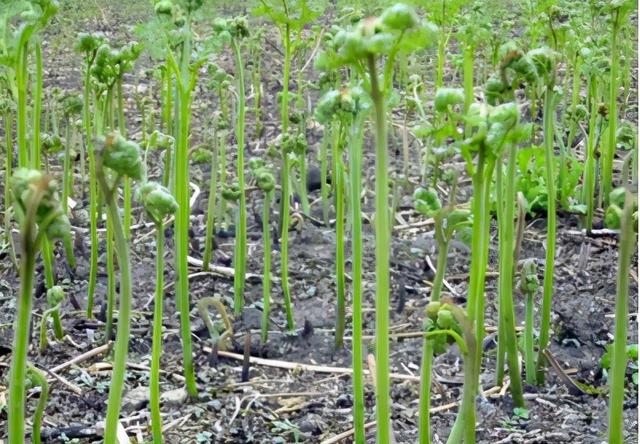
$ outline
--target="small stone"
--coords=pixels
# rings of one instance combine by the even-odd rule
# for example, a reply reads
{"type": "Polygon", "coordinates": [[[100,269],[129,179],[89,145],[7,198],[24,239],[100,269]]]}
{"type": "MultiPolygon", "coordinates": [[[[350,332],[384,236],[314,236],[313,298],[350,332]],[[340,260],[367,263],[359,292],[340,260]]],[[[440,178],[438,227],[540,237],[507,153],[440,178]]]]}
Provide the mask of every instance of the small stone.
{"type": "Polygon", "coordinates": [[[160,398],[162,403],[166,405],[173,405],[173,406],[182,404],[186,401],[187,397],[187,391],[183,388],[179,388],[162,393],[160,398]]]}
{"type": "Polygon", "coordinates": [[[141,386],[131,390],[126,393],[123,398],[122,403],[122,411],[128,413],[141,410],[149,401],[149,391],[148,387],[141,386]]]}

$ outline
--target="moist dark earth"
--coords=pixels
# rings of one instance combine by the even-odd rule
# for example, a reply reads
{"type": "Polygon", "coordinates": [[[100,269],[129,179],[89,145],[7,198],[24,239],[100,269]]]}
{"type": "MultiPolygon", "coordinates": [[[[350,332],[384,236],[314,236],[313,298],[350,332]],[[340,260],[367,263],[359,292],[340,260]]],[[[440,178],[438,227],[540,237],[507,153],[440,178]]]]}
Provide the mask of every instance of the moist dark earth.
{"type": "MultiPolygon", "coordinates": [[[[335,297],[335,231],[306,220],[291,232],[289,265],[297,334],[287,334],[280,285],[278,244],[274,245],[272,311],[269,341],[261,346],[259,339],[262,291],[260,279],[249,278],[246,288],[247,308],[234,321],[234,335],[230,352],[242,354],[246,334],[251,334],[251,355],[269,360],[275,367],[261,363],[251,364],[248,382],[241,382],[242,361],[211,353],[207,330],[194,305],[202,298],[219,295],[229,308],[233,302],[233,279],[193,267],[190,284],[192,307],[191,315],[199,398],[186,400],[182,393],[179,323],[174,304],[172,227],[167,227],[165,315],[161,389],[165,396],[162,408],[167,443],[319,443],[352,428],[351,378],[343,369],[351,367],[349,318],[345,349],[335,349],[333,336],[335,297]],[[308,370],[277,368],[283,362],[320,366],[308,370]]],[[[559,214],[553,309],[553,338],[551,353],[570,377],[594,387],[607,385],[598,362],[612,339],[618,248],[616,235],[588,237],[580,231],[579,218],[569,214],[559,214]]],[[[497,234],[493,226],[486,290],[487,300],[485,358],[481,380],[487,394],[478,398],[478,441],[482,443],[605,443],[607,396],[573,393],[551,368],[544,387],[526,386],[527,414],[515,415],[507,388],[495,386],[495,335],[497,300],[497,234]]],[[[422,343],[419,336],[433,276],[427,258],[435,265],[437,252],[432,230],[412,209],[411,188],[401,200],[392,243],[391,371],[406,377],[392,380],[393,424],[397,443],[417,442],[418,380],[422,343]]],[[[82,78],[80,57],[73,53],[70,43],[79,31],[100,30],[117,43],[133,39],[133,26],[147,19],[152,11],[146,2],[99,1],[80,3],[66,0],[45,39],[45,86],[80,92],[82,78]]],[[[133,442],[149,442],[148,384],[155,267],[154,237],[151,227],[143,226],[131,230],[135,305],[122,422],[133,442]]],[[[100,422],[104,419],[110,378],[109,354],[100,354],[57,372],[62,379],[52,379],[51,394],[46,410],[43,435],[47,442],[99,442],[100,422]]],[[[75,227],[77,270],[71,270],[59,250],[56,262],[57,279],[70,295],[63,308],[64,341],[52,341],[44,352],[38,352],[34,335],[29,359],[42,369],[51,369],[104,343],[103,322],[85,318],[89,255],[87,199],[80,199],[71,219],[75,227]]],[[[278,34],[267,30],[262,61],[264,134],[257,138],[251,112],[247,116],[247,156],[261,156],[279,131],[279,109],[274,95],[281,89],[281,66],[278,34]]],[[[462,389],[462,358],[455,347],[434,360],[433,442],[444,442],[455,418],[462,389]]],[[[0,439],[6,434],[6,380],[11,357],[12,327],[18,282],[6,245],[0,252],[0,439]]],[[[192,208],[191,257],[202,258],[210,169],[206,164],[191,167],[191,181],[199,188],[192,208]]],[[[374,345],[374,227],[364,221],[364,327],[368,345],[374,345]]],[[[214,93],[200,85],[194,102],[191,146],[211,144],[211,113],[218,106],[214,93]]],[[[450,252],[445,292],[464,305],[471,252],[462,244],[454,244],[450,252]]],[[[144,73],[154,63],[144,57],[126,79],[127,115],[132,139],[140,137],[140,115],[133,99],[135,92],[155,87],[144,73]]],[[[262,272],[261,199],[257,191],[249,196],[249,249],[247,270],[258,275],[262,272]]],[[[541,279],[544,265],[546,218],[528,218],[521,257],[537,259],[541,279]]],[[[629,379],[625,404],[626,442],[637,442],[637,388],[629,379]]],[[[374,145],[366,141],[363,172],[368,187],[362,209],[370,217],[373,211],[374,145]]],[[[637,255],[631,272],[630,343],[637,343],[637,255]]],[[[231,267],[234,237],[217,236],[213,263],[231,267]]],[[[34,331],[46,306],[42,270],[39,266],[34,305],[34,331]]],[[[321,128],[308,128],[308,163],[317,165],[321,128]]],[[[102,251],[97,292],[97,313],[105,301],[106,277],[102,251]]],[[[392,171],[401,171],[402,165],[398,134],[392,133],[392,171]]],[[[374,390],[370,378],[366,387],[367,422],[375,419],[374,390]]],[[[458,202],[468,202],[471,193],[470,180],[463,180],[458,192],[458,202]]],[[[412,140],[412,181],[419,182],[417,146],[412,140]]],[[[151,177],[160,177],[161,160],[152,152],[149,163],[151,177]]],[[[322,219],[318,190],[311,192],[313,218],[322,219]]],[[[516,308],[519,325],[524,323],[524,297],[516,292],[516,308]]],[[[229,140],[228,172],[235,171],[234,139],[229,140]]],[[[232,73],[231,54],[223,53],[215,61],[232,73]]],[[[633,99],[625,117],[634,121],[638,113],[633,99]]],[[[51,174],[61,175],[61,161],[51,159],[51,174]]],[[[461,157],[444,168],[464,169],[461,157]]],[[[237,8],[221,8],[221,14],[245,13],[237,8]]],[[[135,223],[144,222],[142,211],[135,207],[135,223]]],[[[455,84],[460,80],[448,71],[444,80],[455,84]]],[[[375,442],[374,427],[368,428],[368,442],[375,442]]],[[[33,392],[27,408],[32,412],[37,394],[33,392]]],[[[308,76],[314,77],[311,63],[308,76]]],[[[295,60],[298,67],[306,60],[295,60]]]]}

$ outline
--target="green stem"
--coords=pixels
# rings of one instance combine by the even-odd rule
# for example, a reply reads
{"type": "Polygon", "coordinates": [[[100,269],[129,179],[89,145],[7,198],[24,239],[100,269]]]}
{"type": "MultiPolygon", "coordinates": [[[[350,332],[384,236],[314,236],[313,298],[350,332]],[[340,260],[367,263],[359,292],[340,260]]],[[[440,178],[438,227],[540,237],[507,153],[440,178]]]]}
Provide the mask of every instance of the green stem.
{"type": "Polygon", "coordinates": [[[105,444],[115,444],[117,440],[117,429],[123,391],[130,333],[132,302],[132,289],[129,248],[113,192],[109,190],[102,172],[98,170],[98,179],[107,203],[107,209],[111,222],[120,273],[120,291],[118,324],[111,382],[108,400],[104,439],[105,444]]]}
{"type": "Polygon", "coordinates": [[[363,120],[359,116],[356,121],[352,124],[350,142],[349,146],[351,219],[352,227],[352,322],[353,328],[352,337],[352,356],[354,403],[354,444],[365,444],[365,431],[364,427],[365,419],[364,384],[362,334],[362,231],[361,208],[362,155],[363,135],[363,120]]]}
{"type": "Polygon", "coordinates": [[[23,245],[20,270],[20,294],[17,304],[17,311],[14,330],[13,357],[11,365],[10,382],[9,386],[8,435],[10,442],[17,444],[24,444],[25,404],[25,381],[28,346],[30,337],[29,330],[31,319],[32,294],[37,248],[33,240],[35,228],[35,222],[26,220],[23,229],[23,245]]]}
{"type": "Polygon", "coordinates": [[[624,442],[623,431],[624,418],[623,413],[625,378],[628,357],[626,351],[629,296],[629,278],[631,267],[631,261],[637,244],[633,216],[634,199],[629,191],[627,191],[624,204],[619,245],[619,257],[617,281],[615,324],[612,365],[609,376],[610,394],[608,432],[609,444],[620,444],[624,442]]]}
{"type": "Polygon", "coordinates": [[[18,65],[16,69],[17,100],[18,104],[17,134],[18,154],[18,165],[23,168],[31,165],[29,157],[29,147],[27,143],[27,90],[28,68],[28,41],[19,45],[17,56],[18,65]]]}
{"type": "Polygon", "coordinates": [[[338,348],[343,346],[343,340],[345,325],[346,311],[345,288],[345,268],[344,239],[344,205],[343,192],[344,186],[343,182],[344,174],[344,170],[341,153],[342,131],[342,126],[339,122],[333,125],[333,143],[332,152],[335,187],[334,200],[336,212],[336,315],[335,338],[335,344],[338,348]]]}
{"type": "Polygon", "coordinates": [[[264,251],[263,270],[263,309],[261,323],[261,340],[264,344],[268,339],[268,334],[271,296],[271,249],[270,214],[270,208],[273,195],[273,190],[264,194],[262,221],[262,231],[264,251]]]}
{"type": "MultiPolygon", "coordinates": [[[[287,326],[290,332],[295,330],[288,276],[288,241],[289,219],[289,201],[290,197],[289,184],[289,164],[288,153],[283,151],[282,156],[281,187],[281,200],[280,204],[281,212],[280,222],[281,234],[281,282],[285,305],[287,320],[287,326]]],[[[284,39],[284,44],[285,52],[283,74],[283,88],[281,100],[281,115],[282,135],[287,134],[289,121],[288,112],[288,101],[291,56],[290,27],[286,24],[284,39]]]]}
{"type": "Polygon", "coordinates": [[[536,385],[535,355],[534,350],[534,292],[526,293],[526,311],[525,320],[524,343],[524,351],[526,375],[526,380],[529,385],[536,385]]]}
{"type": "Polygon", "coordinates": [[[67,116],[65,130],[66,134],[65,139],[66,139],[64,155],[64,162],[63,167],[64,171],[63,175],[62,198],[62,206],[64,214],[68,214],[68,200],[70,195],[71,183],[71,153],[70,155],[71,147],[71,118],[67,116]]]}
{"type": "MultiPolygon", "coordinates": [[[[419,440],[420,444],[431,444],[430,419],[431,372],[434,349],[432,340],[429,340],[425,337],[423,344],[421,368],[421,379],[419,413],[419,440]]],[[[431,297],[431,301],[440,301],[440,295],[445,273],[447,266],[449,245],[448,242],[444,237],[442,219],[442,215],[437,215],[435,219],[436,227],[436,238],[438,241],[438,253],[436,273],[433,282],[431,297]]]]}
{"type": "Polygon", "coordinates": [[[549,341],[553,290],[554,268],[556,245],[556,201],[554,155],[554,133],[553,128],[554,110],[553,85],[548,85],[545,94],[543,116],[543,126],[545,153],[545,161],[547,188],[547,239],[543,289],[543,296],[538,359],[537,363],[538,373],[537,380],[540,385],[544,384],[545,373],[542,367],[545,361],[543,351],[547,348],[549,341]]]}
{"type": "Polygon", "coordinates": [[[510,380],[510,388],[515,407],[524,407],[524,402],[518,357],[517,339],[515,329],[515,317],[513,299],[513,275],[514,263],[513,259],[514,241],[514,227],[516,190],[515,190],[517,154],[515,145],[511,144],[508,147],[508,162],[505,186],[503,223],[500,228],[505,233],[500,239],[501,243],[500,258],[500,295],[501,315],[503,319],[502,327],[504,328],[505,351],[509,368],[510,380]]]}
{"type": "MultiPolygon", "coordinates": [[[[175,222],[176,251],[175,255],[177,274],[176,296],[177,300],[176,305],[180,313],[180,326],[183,354],[183,361],[185,381],[187,392],[192,396],[197,396],[197,389],[194,372],[190,323],[190,302],[187,258],[189,253],[189,239],[188,232],[190,223],[189,218],[190,209],[189,200],[189,128],[191,97],[191,88],[184,83],[189,80],[185,77],[181,77],[178,81],[179,89],[178,104],[179,108],[177,126],[179,136],[176,140],[175,165],[175,181],[176,199],[179,207],[175,222]]],[[[181,75],[177,69],[175,75],[181,75]]]]}
{"type": "Polygon", "coordinates": [[[431,444],[430,416],[431,384],[431,377],[433,354],[433,341],[424,337],[423,344],[421,366],[420,388],[419,411],[419,426],[418,430],[419,438],[419,444],[431,444]]]}
{"type": "MultiPolygon", "coordinates": [[[[41,128],[42,104],[43,76],[42,48],[40,42],[37,40],[34,46],[35,51],[35,78],[33,88],[33,122],[32,157],[31,161],[33,168],[40,169],[41,160],[40,155],[41,142],[40,138],[41,128]]],[[[63,199],[63,208],[67,209],[67,201],[63,199]]],[[[66,144],[69,144],[68,139],[66,144]]]]}
{"type": "Polygon", "coordinates": [[[328,151],[327,147],[329,143],[329,137],[323,136],[320,149],[321,157],[321,171],[320,175],[321,185],[321,195],[323,218],[324,223],[326,227],[329,227],[329,187],[327,183],[328,157],[328,151]]]}
{"type": "Polygon", "coordinates": [[[597,76],[592,76],[589,82],[588,94],[588,98],[587,102],[590,106],[590,111],[588,134],[586,149],[586,156],[583,177],[583,190],[582,201],[587,207],[587,212],[584,223],[586,231],[590,233],[593,225],[593,219],[595,198],[594,193],[595,193],[596,171],[596,138],[598,113],[597,86],[597,76]]]}
{"type": "Polygon", "coordinates": [[[375,169],[376,173],[375,192],[375,252],[376,260],[375,269],[376,275],[375,320],[376,330],[375,334],[376,358],[376,402],[377,440],[378,444],[390,443],[392,434],[391,427],[390,405],[389,358],[389,293],[390,289],[389,278],[390,250],[391,245],[390,238],[389,204],[388,199],[389,190],[387,140],[387,129],[384,92],[380,89],[375,57],[369,54],[367,61],[371,85],[371,96],[375,111],[375,126],[376,156],[375,169]]]}
{"type": "MultiPolygon", "coordinates": [[[[503,310],[504,312],[504,305],[500,296],[498,299],[498,326],[496,356],[496,385],[502,386],[504,378],[505,344],[506,343],[503,310]]],[[[498,228],[498,236],[499,248],[503,249],[504,239],[504,225],[505,221],[504,214],[505,205],[503,180],[504,176],[502,171],[503,167],[503,160],[501,157],[496,164],[496,182],[495,180],[497,211],[496,209],[498,228]]],[[[502,289],[502,273],[498,277],[498,288],[502,289]]],[[[502,254],[502,249],[499,253],[502,254]]]]}
{"type": "Polygon", "coordinates": [[[46,405],[49,395],[49,385],[46,377],[40,370],[29,364],[29,370],[33,384],[40,387],[41,390],[36,408],[34,413],[31,437],[32,439],[32,444],[41,444],[41,427],[46,405]]]}
{"type": "Polygon", "coordinates": [[[237,176],[240,194],[239,205],[238,226],[236,231],[235,254],[234,293],[234,312],[236,316],[241,314],[244,303],[244,289],[246,266],[247,243],[246,232],[246,203],[244,173],[244,154],[245,120],[245,99],[244,68],[239,43],[236,39],[232,39],[231,44],[234,54],[237,73],[238,89],[238,112],[236,126],[237,152],[237,176]]]}
{"type": "MultiPolygon", "coordinates": [[[[165,93],[163,99],[162,117],[163,127],[163,131],[167,134],[174,134],[174,128],[172,124],[173,93],[172,76],[172,72],[168,63],[165,66],[164,75],[163,79],[165,84],[163,88],[165,93]]],[[[171,145],[166,148],[164,155],[164,170],[162,183],[165,187],[169,187],[169,183],[172,176],[171,172],[172,162],[172,149],[171,145]]]]}
{"type": "Polygon", "coordinates": [[[281,185],[282,189],[281,196],[283,207],[281,221],[282,225],[281,238],[281,282],[285,306],[287,321],[287,327],[289,331],[295,331],[295,322],[293,316],[293,311],[288,279],[288,239],[289,217],[289,161],[287,153],[283,153],[283,164],[282,175],[283,179],[281,185]]]}
{"type": "Polygon", "coordinates": [[[113,223],[110,212],[108,212],[106,224],[107,228],[106,233],[106,244],[107,292],[107,307],[105,331],[105,342],[111,342],[113,326],[113,318],[116,301],[115,278],[114,255],[114,250],[113,223]]]}
{"type": "Polygon", "coordinates": [[[154,444],[162,444],[163,440],[162,429],[162,420],[160,412],[160,360],[162,348],[162,333],[164,282],[164,227],[162,221],[156,225],[156,283],[154,305],[153,332],[152,337],[152,353],[150,383],[150,406],[152,421],[152,432],[154,444]]]}
{"type": "Polygon", "coordinates": [[[617,8],[614,13],[611,40],[611,54],[608,113],[609,113],[608,140],[607,149],[603,152],[602,161],[602,177],[601,186],[603,203],[606,207],[609,201],[609,195],[612,189],[613,177],[613,163],[615,155],[617,138],[616,137],[618,112],[617,108],[618,86],[619,55],[617,45],[617,40],[620,24],[620,12],[617,8]]]}
{"type": "Polygon", "coordinates": [[[92,131],[92,122],[90,106],[91,83],[90,76],[90,72],[93,61],[93,57],[87,59],[84,78],[83,103],[83,120],[85,136],[85,144],[89,160],[89,202],[90,224],[90,253],[89,276],[87,302],[86,315],[89,319],[93,317],[94,297],[95,289],[97,282],[97,274],[99,246],[97,230],[98,218],[98,192],[96,176],[95,154],[93,150],[92,131]]]}
{"type": "Polygon", "coordinates": [[[7,243],[11,244],[12,239],[10,223],[11,225],[11,218],[9,209],[12,201],[11,197],[11,193],[7,191],[11,189],[11,181],[13,166],[13,149],[12,122],[11,111],[7,108],[4,113],[5,144],[6,154],[5,160],[4,201],[4,217],[3,219],[5,231],[5,236],[7,243]]]}

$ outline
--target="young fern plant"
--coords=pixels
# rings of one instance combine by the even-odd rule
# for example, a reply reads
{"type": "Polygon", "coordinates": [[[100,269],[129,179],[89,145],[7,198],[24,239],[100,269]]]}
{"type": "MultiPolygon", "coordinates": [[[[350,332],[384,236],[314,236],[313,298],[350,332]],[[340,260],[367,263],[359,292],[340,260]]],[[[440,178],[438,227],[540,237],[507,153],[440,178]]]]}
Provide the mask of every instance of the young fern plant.
{"type": "Polygon", "coordinates": [[[179,3],[163,0],[155,5],[156,20],[140,31],[156,45],[160,57],[164,57],[168,68],[169,84],[175,87],[175,151],[172,162],[168,162],[171,171],[168,182],[178,204],[175,220],[175,255],[177,278],[176,287],[176,306],[180,313],[180,331],[183,353],[183,364],[186,390],[191,397],[197,396],[197,388],[194,369],[190,323],[190,300],[188,270],[190,210],[189,193],[189,141],[192,95],[196,85],[199,68],[207,60],[200,54],[194,61],[194,49],[192,39],[192,16],[202,5],[202,0],[185,0],[179,3]]]}
{"type": "Polygon", "coordinates": [[[543,299],[540,328],[539,351],[537,360],[538,374],[538,384],[543,384],[545,375],[543,367],[545,360],[543,351],[547,348],[549,342],[554,273],[555,266],[556,240],[556,194],[555,183],[554,128],[555,110],[559,94],[554,90],[556,71],[556,53],[548,48],[538,48],[528,52],[527,56],[532,59],[535,66],[538,80],[544,86],[543,131],[545,154],[545,168],[547,187],[547,238],[543,290],[543,299]]]}
{"type": "Polygon", "coordinates": [[[362,266],[363,258],[362,235],[361,195],[362,169],[362,156],[364,123],[370,107],[364,100],[360,100],[360,111],[354,118],[349,131],[349,183],[350,187],[349,198],[351,214],[352,258],[352,345],[354,413],[355,444],[365,444],[365,412],[363,360],[364,356],[363,345],[363,318],[362,307],[363,303],[362,288],[362,266]]]}
{"type": "Polygon", "coordinates": [[[397,4],[386,9],[380,17],[370,17],[360,22],[351,30],[339,32],[333,40],[333,45],[318,56],[316,66],[326,69],[334,69],[340,66],[349,65],[364,78],[366,74],[364,88],[373,104],[376,148],[375,214],[376,294],[376,399],[377,439],[379,443],[391,442],[391,427],[389,365],[389,297],[390,287],[389,276],[391,224],[389,210],[389,194],[386,103],[391,93],[391,78],[396,57],[399,52],[407,52],[424,47],[433,40],[434,27],[421,21],[414,10],[407,5],[397,4]],[[377,63],[384,59],[383,78],[379,78],[379,67],[377,63]]]}
{"type": "Polygon", "coordinates": [[[41,351],[45,349],[48,345],[47,334],[47,327],[48,319],[51,318],[53,323],[53,329],[56,339],[61,340],[64,336],[64,331],[62,325],[60,313],[60,309],[65,297],[64,291],[62,287],[56,285],[47,290],[47,294],[46,296],[49,307],[43,314],[41,321],[39,346],[41,351]]]}
{"type": "Polygon", "coordinates": [[[177,202],[169,190],[156,182],[146,182],[137,189],[137,200],[141,202],[147,215],[155,225],[156,229],[156,282],[154,304],[151,369],[150,378],[150,407],[152,418],[152,427],[153,443],[162,444],[163,440],[162,427],[162,420],[160,412],[160,361],[162,346],[162,329],[164,285],[164,219],[168,216],[174,214],[178,208],[177,202]]]}
{"type": "Polygon", "coordinates": [[[264,257],[263,262],[263,308],[261,320],[261,340],[263,344],[268,340],[269,322],[271,295],[271,234],[270,215],[275,187],[275,178],[271,168],[261,159],[253,158],[249,162],[249,166],[255,180],[257,186],[264,194],[262,217],[262,230],[264,257]]]}
{"type": "Polygon", "coordinates": [[[49,395],[49,386],[47,378],[43,372],[32,365],[28,363],[27,376],[27,383],[29,388],[40,387],[40,392],[37,405],[34,414],[31,435],[31,440],[32,444],[39,444],[42,442],[41,437],[41,428],[47,402],[49,395]]]}
{"type": "Polygon", "coordinates": [[[96,57],[97,51],[103,41],[100,35],[82,33],[78,35],[75,50],[84,56],[84,74],[82,118],[84,127],[85,145],[89,161],[89,204],[90,226],[90,243],[89,276],[87,300],[86,314],[88,318],[93,318],[94,295],[97,279],[98,256],[99,250],[97,229],[98,221],[98,192],[95,167],[95,160],[93,148],[93,135],[91,111],[91,98],[92,94],[91,77],[91,70],[96,57]]]}
{"type": "MultiPolygon", "coordinates": [[[[475,411],[476,383],[477,375],[474,367],[477,359],[477,354],[481,353],[478,347],[479,342],[475,336],[474,328],[463,309],[449,301],[431,301],[426,308],[426,318],[424,328],[424,339],[433,343],[435,352],[442,353],[446,348],[447,344],[455,342],[462,353],[464,361],[464,380],[463,397],[457,418],[475,418],[475,411]]],[[[447,443],[463,442],[466,444],[475,443],[475,421],[466,420],[461,422],[462,426],[460,433],[456,425],[451,431],[447,443]]],[[[420,417],[426,416],[422,409],[429,409],[429,404],[421,405],[420,417]]]]}
{"type": "MultiPolygon", "coordinates": [[[[484,296],[486,269],[488,258],[490,231],[490,196],[492,180],[496,163],[501,158],[505,145],[512,142],[519,112],[514,102],[494,107],[481,103],[473,103],[464,118],[472,130],[472,135],[462,143],[462,154],[467,163],[467,169],[472,176],[473,186],[472,212],[473,216],[472,239],[469,292],[467,300],[467,317],[473,328],[476,342],[481,344],[484,336],[484,319],[485,303],[484,296]],[[474,167],[473,157],[478,156],[474,167]]],[[[448,443],[473,442],[469,428],[475,429],[475,401],[471,401],[472,406],[461,410],[452,429],[448,443]]],[[[468,378],[465,373],[465,392],[468,388],[474,394],[478,391],[481,366],[481,352],[475,354],[475,363],[471,369],[474,374],[468,378]]],[[[512,388],[514,399],[518,397],[518,387],[512,388]]]]}
{"type": "MultiPolygon", "coordinates": [[[[438,249],[438,255],[435,276],[432,283],[431,302],[440,302],[440,295],[447,266],[449,245],[457,231],[465,229],[471,226],[471,214],[467,209],[455,209],[455,178],[448,205],[443,206],[434,189],[417,188],[413,196],[415,208],[418,212],[427,217],[433,217],[435,228],[435,238],[438,249]]],[[[419,422],[419,444],[431,444],[430,419],[430,409],[431,375],[432,361],[437,339],[430,339],[425,336],[423,343],[421,371],[419,422]]]]}
{"type": "Polygon", "coordinates": [[[61,207],[58,195],[56,182],[39,171],[34,169],[18,168],[14,173],[12,180],[12,190],[17,218],[20,222],[21,253],[20,258],[20,291],[16,305],[17,311],[14,326],[14,339],[9,381],[8,412],[8,438],[12,443],[21,444],[25,442],[24,430],[25,420],[25,400],[27,365],[27,357],[30,335],[33,283],[37,256],[40,251],[45,238],[50,240],[70,238],[70,224],[61,207]]]}
{"type": "Polygon", "coordinates": [[[345,271],[345,249],[344,245],[345,229],[345,211],[344,182],[345,170],[343,158],[343,152],[346,135],[345,130],[349,125],[352,116],[356,111],[356,104],[349,89],[333,90],[326,92],[319,101],[316,110],[316,120],[331,132],[332,145],[333,175],[335,214],[336,220],[335,224],[336,230],[336,252],[335,256],[336,272],[336,314],[335,343],[336,347],[342,347],[346,320],[345,271]]]}
{"type": "Polygon", "coordinates": [[[281,284],[287,311],[287,326],[290,333],[296,329],[292,313],[292,301],[289,287],[288,270],[289,209],[291,195],[290,188],[290,165],[291,143],[285,139],[294,139],[295,135],[289,134],[290,115],[289,110],[289,86],[292,60],[297,48],[303,40],[302,31],[306,25],[310,23],[318,17],[320,13],[311,9],[306,0],[260,0],[261,5],[254,10],[254,14],[267,17],[275,24],[280,31],[284,53],[282,83],[282,91],[279,98],[280,108],[282,144],[280,176],[281,182],[280,210],[281,276],[281,284]]]}
{"type": "Polygon", "coordinates": [[[123,139],[119,134],[112,132],[100,138],[96,147],[96,175],[107,209],[115,242],[115,248],[120,270],[120,293],[118,323],[112,377],[108,400],[104,439],[105,444],[115,444],[117,440],[117,430],[123,390],[130,332],[132,304],[132,287],[129,246],[120,215],[116,197],[121,179],[126,176],[133,180],[140,180],[144,175],[141,151],[138,145],[133,142],[123,139]],[[107,168],[111,171],[113,178],[110,184],[107,174],[107,168]]]}
{"type": "Polygon", "coordinates": [[[247,238],[247,225],[246,202],[244,172],[245,164],[244,159],[245,119],[246,107],[244,65],[241,49],[241,41],[249,36],[248,24],[245,17],[238,17],[230,20],[218,19],[214,22],[214,32],[221,36],[223,40],[229,42],[233,52],[236,67],[237,91],[238,95],[237,100],[236,135],[237,145],[237,178],[240,194],[239,198],[237,226],[235,240],[234,263],[234,312],[236,316],[241,314],[244,303],[244,289],[246,270],[247,238]]]}

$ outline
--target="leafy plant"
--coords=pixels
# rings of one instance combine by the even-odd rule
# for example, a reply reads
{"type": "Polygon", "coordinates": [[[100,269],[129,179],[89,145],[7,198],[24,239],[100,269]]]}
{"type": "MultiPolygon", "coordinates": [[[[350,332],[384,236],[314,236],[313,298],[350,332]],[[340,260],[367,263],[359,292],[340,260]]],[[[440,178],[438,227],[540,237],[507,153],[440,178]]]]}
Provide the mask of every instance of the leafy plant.
{"type": "Polygon", "coordinates": [[[156,182],[146,182],[137,189],[137,198],[142,204],[147,215],[155,225],[156,229],[156,285],[155,289],[152,343],[152,352],[150,382],[150,408],[152,415],[152,430],[154,443],[162,443],[162,421],[160,413],[160,390],[159,386],[160,372],[160,359],[162,347],[162,330],[164,283],[164,219],[168,216],[174,214],[178,208],[177,202],[169,190],[156,182]]]}
{"type": "Polygon", "coordinates": [[[70,222],[63,212],[58,198],[56,182],[38,170],[19,168],[14,173],[12,180],[12,190],[18,218],[21,222],[20,233],[21,237],[20,276],[20,291],[17,302],[17,312],[15,320],[13,350],[10,370],[8,424],[8,436],[12,443],[20,444],[24,443],[25,395],[28,345],[30,337],[27,333],[31,322],[33,281],[37,255],[45,238],[52,240],[68,238],[70,234],[70,222]]]}
{"type": "Polygon", "coordinates": [[[125,140],[119,134],[111,132],[107,134],[99,140],[95,153],[96,159],[96,176],[106,204],[110,219],[120,271],[120,292],[118,326],[115,349],[112,378],[108,400],[104,439],[106,444],[115,444],[117,440],[116,434],[123,390],[130,332],[132,297],[132,286],[129,247],[116,200],[116,195],[121,178],[125,176],[135,180],[140,180],[144,175],[140,147],[133,142],[125,140]],[[107,178],[107,168],[114,174],[114,180],[110,184],[107,178]]]}
{"type": "Polygon", "coordinates": [[[387,126],[386,103],[391,93],[391,78],[396,55],[400,52],[408,52],[425,46],[429,43],[434,32],[434,27],[421,21],[411,7],[401,4],[397,4],[388,8],[378,17],[372,17],[359,22],[353,29],[340,31],[333,40],[333,46],[318,55],[316,66],[326,69],[331,69],[346,65],[351,66],[364,77],[367,72],[368,78],[363,85],[372,102],[375,117],[376,163],[375,203],[376,263],[376,366],[376,396],[377,438],[379,442],[391,442],[389,388],[389,346],[388,342],[389,316],[389,271],[390,249],[390,225],[388,196],[389,192],[387,140],[387,126]],[[383,69],[384,77],[380,80],[378,72],[378,61],[386,56],[383,69]]]}

